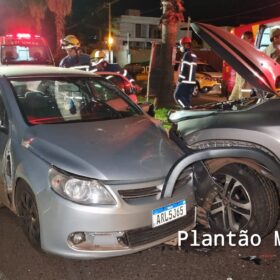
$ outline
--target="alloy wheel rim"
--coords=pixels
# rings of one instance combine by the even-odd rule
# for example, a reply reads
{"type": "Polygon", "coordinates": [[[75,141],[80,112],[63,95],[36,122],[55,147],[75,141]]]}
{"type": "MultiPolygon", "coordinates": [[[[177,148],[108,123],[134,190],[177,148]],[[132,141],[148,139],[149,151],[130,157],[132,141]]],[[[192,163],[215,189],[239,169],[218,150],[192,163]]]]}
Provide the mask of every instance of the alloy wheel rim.
{"type": "Polygon", "coordinates": [[[230,231],[237,232],[246,227],[249,222],[251,218],[252,212],[252,204],[251,199],[246,189],[242,183],[231,175],[223,175],[221,181],[219,177],[219,184],[224,188],[215,198],[210,211],[211,219],[217,222],[222,226],[225,231],[230,231]]]}

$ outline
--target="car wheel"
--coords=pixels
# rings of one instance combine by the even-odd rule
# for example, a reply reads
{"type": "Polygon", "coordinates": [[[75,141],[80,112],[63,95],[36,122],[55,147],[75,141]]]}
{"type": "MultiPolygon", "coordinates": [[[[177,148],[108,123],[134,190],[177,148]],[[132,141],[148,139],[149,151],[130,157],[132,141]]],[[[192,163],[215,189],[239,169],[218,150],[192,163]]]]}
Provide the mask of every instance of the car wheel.
{"type": "Polygon", "coordinates": [[[17,187],[15,199],[16,206],[23,230],[29,240],[34,247],[39,248],[40,246],[40,229],[39,216],[37,207],[35,197],[33,193],[27,184],[21,181],[17,187]]]}
{"type": "Polygon", "coordinates": [[[192,94],[193,97],[198,97],[200,93],[200,87],[198,82],[197,81],[194,89],[194,90],[192,94]]]}
{"type": "Polygon", "coordinates": [[[278,218],[279,205],[278,194],[272,182],[257,173],[253,170],[243,165],[236,164],[232,164],[222,168],[213,175],[213,176],[222,189],[215,197],[210,210],[209,217],[209,222],[211,227],[214,232],[221,232],[226,233],[230,231],[234,232],[238,232],[243,229],[248,231],[249,234],[258,234],[263,237],[269,233],[276,225],[278,218]]]}

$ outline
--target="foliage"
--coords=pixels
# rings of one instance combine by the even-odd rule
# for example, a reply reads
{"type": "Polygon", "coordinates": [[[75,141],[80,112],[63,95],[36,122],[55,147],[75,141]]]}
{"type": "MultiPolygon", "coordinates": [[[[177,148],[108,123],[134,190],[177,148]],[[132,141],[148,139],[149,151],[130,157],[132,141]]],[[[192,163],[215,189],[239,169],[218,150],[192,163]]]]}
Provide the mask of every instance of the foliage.
{"type": "Polygon", "coordinates": [[[46,0],[49,10],[55,14],[56,32],[56,37],[57,51],[60,47],[60,38],[61,40],[64,34],[65,22],[65,17],[71,13],[72,7],[72,0],[46,0]]]}
{"type": "Polygon", "coordinates": [[[182,22],[184,21],[184,17],[183,13],[185,9],[184,10],[184,5],[182,0],[163,0],[161,1],[163,12],[163,14],[161,18],[161,23],[164,24],[177,24],[178,22],[182,22]]]}
{"type": "Polygon", "coordinates": [[[27,2],[29,9],[31,17],[34,18],[36,28],[36,32],[40,34],[41,32],[42,27],[41,22],[44,18],[45,14],[45,11],[47,7],[45,0],[28,0],[27,2]]]}

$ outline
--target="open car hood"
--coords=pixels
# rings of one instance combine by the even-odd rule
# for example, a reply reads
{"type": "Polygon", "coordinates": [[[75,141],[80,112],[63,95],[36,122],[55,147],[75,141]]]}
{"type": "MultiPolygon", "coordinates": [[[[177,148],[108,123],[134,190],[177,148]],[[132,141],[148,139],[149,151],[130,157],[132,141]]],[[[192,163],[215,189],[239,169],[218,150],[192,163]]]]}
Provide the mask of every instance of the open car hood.
{"type": "Polygon", "coordinates": [[[266,55],[262,52],[254,48],[253,46],[234,35],[224,29],[210,25],[201,23],[193,23],[192,28],[198,36],[202,39],[223,59],[229,64],[245,79],[253,86],[262,90],[280,95],[280,93],[277,93],[278,84],[280,81],[280,65],[266,55]]]}

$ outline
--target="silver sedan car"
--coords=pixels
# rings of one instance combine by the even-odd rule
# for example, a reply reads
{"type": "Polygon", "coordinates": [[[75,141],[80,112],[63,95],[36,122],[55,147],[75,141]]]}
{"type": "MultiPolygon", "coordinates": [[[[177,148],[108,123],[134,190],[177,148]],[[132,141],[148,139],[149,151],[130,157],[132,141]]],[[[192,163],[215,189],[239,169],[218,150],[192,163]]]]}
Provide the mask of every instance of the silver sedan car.
{"type": "Polygon", "coordinates": [[[188,169],[184,170],[175,184],[172,194],[165,192],[164,181],[171,167],[183,154],[168,137],[164,130],[116,87],[105,79],[83,71],[43,66],[2,66],[0,70],[0,161],[1,174],[0,195],[0,204],[9,208],[21,218],[23,228],[31,243],[45,251],[66,257],[85,259],[116,256],[136,252],[164,242],[176,236],[178,230],[192,229],[195,224],[195,214],[192,171],[188,169]]]}

